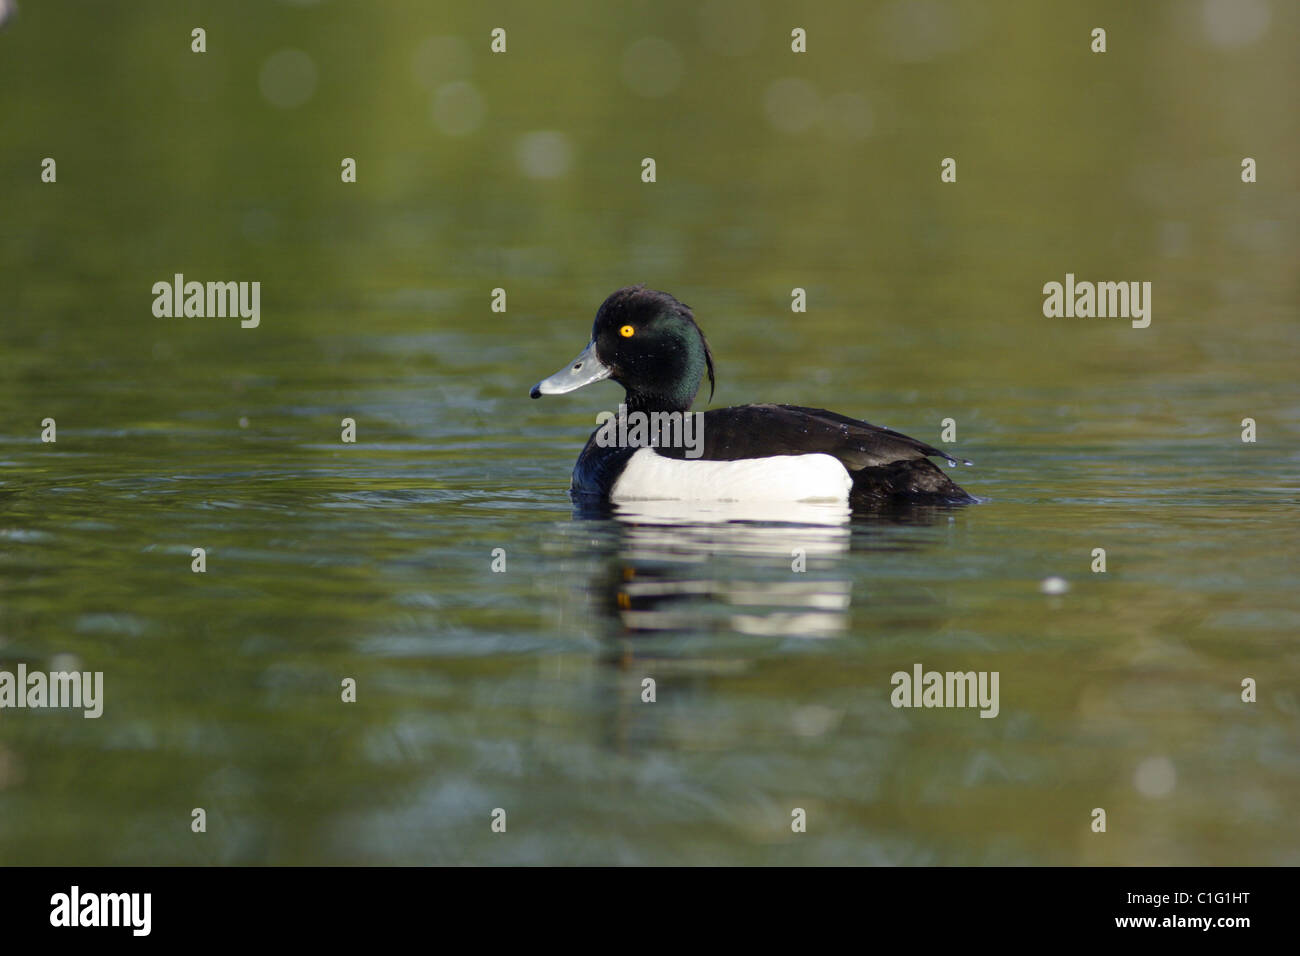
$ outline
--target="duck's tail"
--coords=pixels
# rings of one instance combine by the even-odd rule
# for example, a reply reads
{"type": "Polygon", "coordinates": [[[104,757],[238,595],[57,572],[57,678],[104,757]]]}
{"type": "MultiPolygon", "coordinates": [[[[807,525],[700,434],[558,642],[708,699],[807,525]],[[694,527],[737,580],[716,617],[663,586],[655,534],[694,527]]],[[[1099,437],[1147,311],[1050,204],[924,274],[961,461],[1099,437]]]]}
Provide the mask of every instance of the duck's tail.
{"type": "Polygon", "coordinates": [[[854,504],[878,502],[885,499],[912,500],[921,503],[967,504],[977,500],[954,482],[939,468],[927,459],[913,459],[864,468],[851,472],[853,480],[849,501],[854,504]]]}

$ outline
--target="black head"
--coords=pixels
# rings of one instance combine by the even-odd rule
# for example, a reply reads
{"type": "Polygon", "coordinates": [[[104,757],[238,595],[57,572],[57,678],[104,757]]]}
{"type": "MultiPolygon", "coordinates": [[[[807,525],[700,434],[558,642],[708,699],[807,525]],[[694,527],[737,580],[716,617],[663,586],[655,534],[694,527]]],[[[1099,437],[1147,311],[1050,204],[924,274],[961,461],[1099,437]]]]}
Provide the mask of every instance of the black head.
{"type": "Polygon", "coordinates": [[[690,308],[669,294],[636,286],[621,289],[609,296],[599,308],[593,326],[591,343],[569,366],[532,388],[532,397],[566,392],[609,377],[625,387],[628,410],[655,411],[685,411],[691,407],[706,372],[709,378],[711,400],[715,381],[711,352],[690,308]]]}

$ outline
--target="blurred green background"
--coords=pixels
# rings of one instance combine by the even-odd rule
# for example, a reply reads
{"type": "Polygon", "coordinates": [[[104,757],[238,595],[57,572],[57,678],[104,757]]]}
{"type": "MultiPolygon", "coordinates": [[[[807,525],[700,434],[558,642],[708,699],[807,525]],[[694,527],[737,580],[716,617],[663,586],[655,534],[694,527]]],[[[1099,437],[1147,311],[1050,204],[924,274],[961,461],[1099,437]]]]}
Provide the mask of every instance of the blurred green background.
{"type": "Polygon", "coordinates": [[[0,669],[76,666],[105,672],[105,715],[97,721],[58,711],[0,711],[0,863],[1298,863],[1300,859],[1298,412],[1297,5],[1265,0],[1174,2],[509,3],[29,2],[0,31],[0,669]],[[766,400],[827,407],[938,442],[941,419],[955,418],[962,485],[988,500],[976,507],[797,525],[630,511],[606,520],[574,520],[566,492],[571,465],[614,385],[532,403],[526,390],[582,348],[603,296],[640,281],[690,302],[719,359],[716,406],[766,400]],[[1001,672],[1001,715],[891,709],[889,674],[913,665],[1001,672]],[[1153,322],[1044,318],[1041,287],[1070,271],[1080,279],[1152,282],[1153,322]],[[261,281],[261,321],[154,318],[151,285],[180,271],[188,279],[261,281]],[[1063,597],[1039,593],[1048,574],[1072,582],[1063,597]],[[808,809],[808,833],[790,833],[790,808],[808,809]],[[208,573],[190,573],[192,547],[208,548],[208,573]],[[358,444],[339,443],[341,418],[357,420],[358,444]],[[791,548],[808,549],[808,573],[790,573],[791,548]],[[340,679],[359,682],[358,703],[339,703],[340,679]],[[1092,808],[1108,809],[1108,833],[1089,832],[1092,808]],[[208,833],[190,833],[191,808],[208,810],[208,833]],[[1239,702],[1245,676],[1259,680],[1259,702],[1239,702]],[[1107,548],[1108,573],[1089,573],[1094,547],[1107,548]],[[39,442],[43,418],[58,420],[57,444],[39,442]],[[791,28],[807,30],[808,53],[790,52],[791,28]],[[1244,156],[1258,160],[1258,183],[1240,182],[1244,156]],[[808,313],[790,312],[792,288],[807,289],[808,313]],[[357,159],[358,182],[340,183],[342,158],[357,159]],[[1240,441],[1242,418],[1258,420],[1259,442],[1240,441]],[[942,158],[957,159],[957,183],[939,181],[942,158]],[[495,807],[508,810],[508,833],[489,832],[495,807]],[[507,549],[508,572],[491,573],[491,549],[507,549]],[[1107,29],[1107,53],[1090,52],[1092,28],[1107,29]],[[640,702],[643,677],[658,681],[657,703],[640,702]],[[494,27],[507,30],[507,53],[489,52],[494,27]],[[40,182],[43,158],[57,159],[57,183],[40,182]],[[657,183],[641,183],[642,158],[657,160],[657,183]],[[190,52],[193,28],[205,28],[207,53],[190,52]]]}

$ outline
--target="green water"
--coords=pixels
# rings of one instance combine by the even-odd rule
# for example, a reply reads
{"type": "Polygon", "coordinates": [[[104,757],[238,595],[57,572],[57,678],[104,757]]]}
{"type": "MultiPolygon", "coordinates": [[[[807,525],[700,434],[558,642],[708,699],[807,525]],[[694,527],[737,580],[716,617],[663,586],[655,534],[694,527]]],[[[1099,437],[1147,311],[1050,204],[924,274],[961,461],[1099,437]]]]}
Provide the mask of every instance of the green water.
{"type": "Polygon", "coordinates": [[[1296,7],[1265,3],[1266,27],[1216,19],[1216,4],[816,4],[625,5],[224,4],[27,3],[0,36],[0,610],[0,670],[76,668],[104,673],[104,713],[0,710],[0,863],[471,863],[1294,864],[1300,861],[1298,266],[1296,7]],[[533,403],[526,391],[582,348],[602,297],[634,281],[669,290],[693,306],[718,358],[717,406],[763,400],[826,407],[939,442],[942,419],[955,419],[960,480],[983,504],[840,519],[822,507],[775,515],[646,506],[590,521],[572,514],[567,478],[596,413],[618,402],[612,383],[533,403]],[[1041,287],[1071,272],[1081,279],[1152,282],[1152,323],[1043,317],[1041,287]],[[180,271],[193,280],[260,280],[262,322],[153,316],[151,285],[180,271]],[[924,668],[1000,673],[1000,713],[891,707],[892,673],[924,668]],[[310,100],[274,108],[259,83],[266,59],[286,47],[306,52],[317,72],[310,100]],[[809,53],[789,53],[790,26],[808,29],[809,53]],[[1108,27],[1109,52],[1089,53],[1089,29],[1108,27]],[[492,27],[508,28],[508,53],[488,53],[492,27]],[[208,53],[190,53],[190,29],[207,28],[208,53]],[[1258,160],[1258,183],[1240,182],[1241,157],[1258,160]],[[357,158],[358,182],[340,183],[342,157],[357,158]],[[941,158],[957,158],[957,183],[940,183],[941,158]],[[1042,594],[1047,576],[1067,578],[1068,594],[1042,594]],[[43,157],[57,159],[57,183],[39,181],[43,157]],[[640,182],[642,158],[656,158],[657,183],[640,182]],[[807,290],[808,312],[791,313],[792,288],[807,290]],[[356,420],[357,443],[340,442],[341,419],[356,420]],[[57,443],[40,441],[42,419],[57,420],[57,443]],[[1244,677],[1258,681],[1258,701],[1240,701],[1244,677]]]}

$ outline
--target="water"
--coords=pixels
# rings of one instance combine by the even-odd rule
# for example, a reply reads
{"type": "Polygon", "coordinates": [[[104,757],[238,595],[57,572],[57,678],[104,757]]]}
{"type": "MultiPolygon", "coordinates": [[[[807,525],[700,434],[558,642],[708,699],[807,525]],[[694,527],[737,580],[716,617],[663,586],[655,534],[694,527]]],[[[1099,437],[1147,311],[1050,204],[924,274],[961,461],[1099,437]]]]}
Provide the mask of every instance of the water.
{"type": "MultiPolygon", "coordinates": [[[[471,863],[1296,864],[1300,839],[1297,550],[1299,479],[1296,185],[1281,163],[1300,137],[1275,90],[1295,88],[1295,10],[1275,4],[1263,36],[1232,48],[1179,4],[1110,13],[1137,53],[1090,60],[1069,21],[1047,37],[1032,4],[926,6],[952,21],[947,45],[922,45],[893,5],[807,14],[820,55],[725,54],[711,20],[681,6],[655,22],[595,10],[577,32],[523,4],[506,9],[512,52],[494,61],[469,13],[453,10],[433,28],[418,7],[382,6],[361,27],[338,5],[201,12],[214,42],[204,59],[186,50],[194,15],[160,4],[137,15],[26,6],[0,37],[1,121],[5,215],[0,244],[0,670],[73,666],[105,673],[105,712],[0,711],[0,863],[471,863]],[[575,515],[565,492],[572,464],[614,384],[532,402],[527,389],[581,349],[603,295],[642,280],[692,303],[719,362],[716,407],[758,400],[828,407],[937,442],[943,418],[957,421],[958,479],[982,504],[846,517],[823,505],[771,512],[648,504],[603,517],[575,515]],[[262,281],[262,323],[152,317],[150,286],[173,275],[262,281]],[[1041,287],[1069,272],[1083,279],[1152,281],[1153,324],[1043,317],[1041,287]],[[890,678],[915,666],[1000,673],[1000,711],[894,709],[890,678]],[[298,110],[275,111],[259,93],[259,68],[282,46],[306,50],[320,74],[313,98],[298,110]],[[681,84],[660,99],[637,96],[623,79],[625,47],[651,34],[680,52],[681,84]],[[559,130],[570,164],[558,178],[531,179],[523,135],[559,130]],[[821,113],[809,127],[780,103],[811,88],[821,113]],[[1245,149],[1259,156],[1260,183],[1238,180],[1245,149]],[[337,183],[340,155],[358,156],[358,183],[337,183]],[[58,157],[58,184],[38,182],[40,157],[58,157]],[[958,157],[958,183],[938,183],[940,157],[958,157]],[[659,182],[638,181],[644,155],[658,157],[659,182]],[[794,286],[808,290],[808,313],[789,310],[794,286]],[[57,420],[57,444],[39,442],[43,418],[57,420]],[[495,287],[508,289],[508,312],[489,311],[495,287]],[[1071,586],[1057,597],[1039,590],[1055,574],[1071,586]],[[190,572],[194,547],[207,549],[207,573],[190,572]],[[193,808],[207,810],[207,833],[190,832],[193,808]],[[1258,442],[1240,441],[1244,417],[1258,421],[1258,442]],[[1244,677],[1258,681],[1258,702],[1240,701],[1244,677]],[[1107,810],[1108,833],[1090,832],[1095,807],[1107,810]],[[507,834],[490,832],[493,809],[507,811],[507,834]],[[807,811],[807,833],[791,833],[792,809],[807,811]]],[[[783,49],[784,19],[768,9],[755,41],[783,49]]]]}

